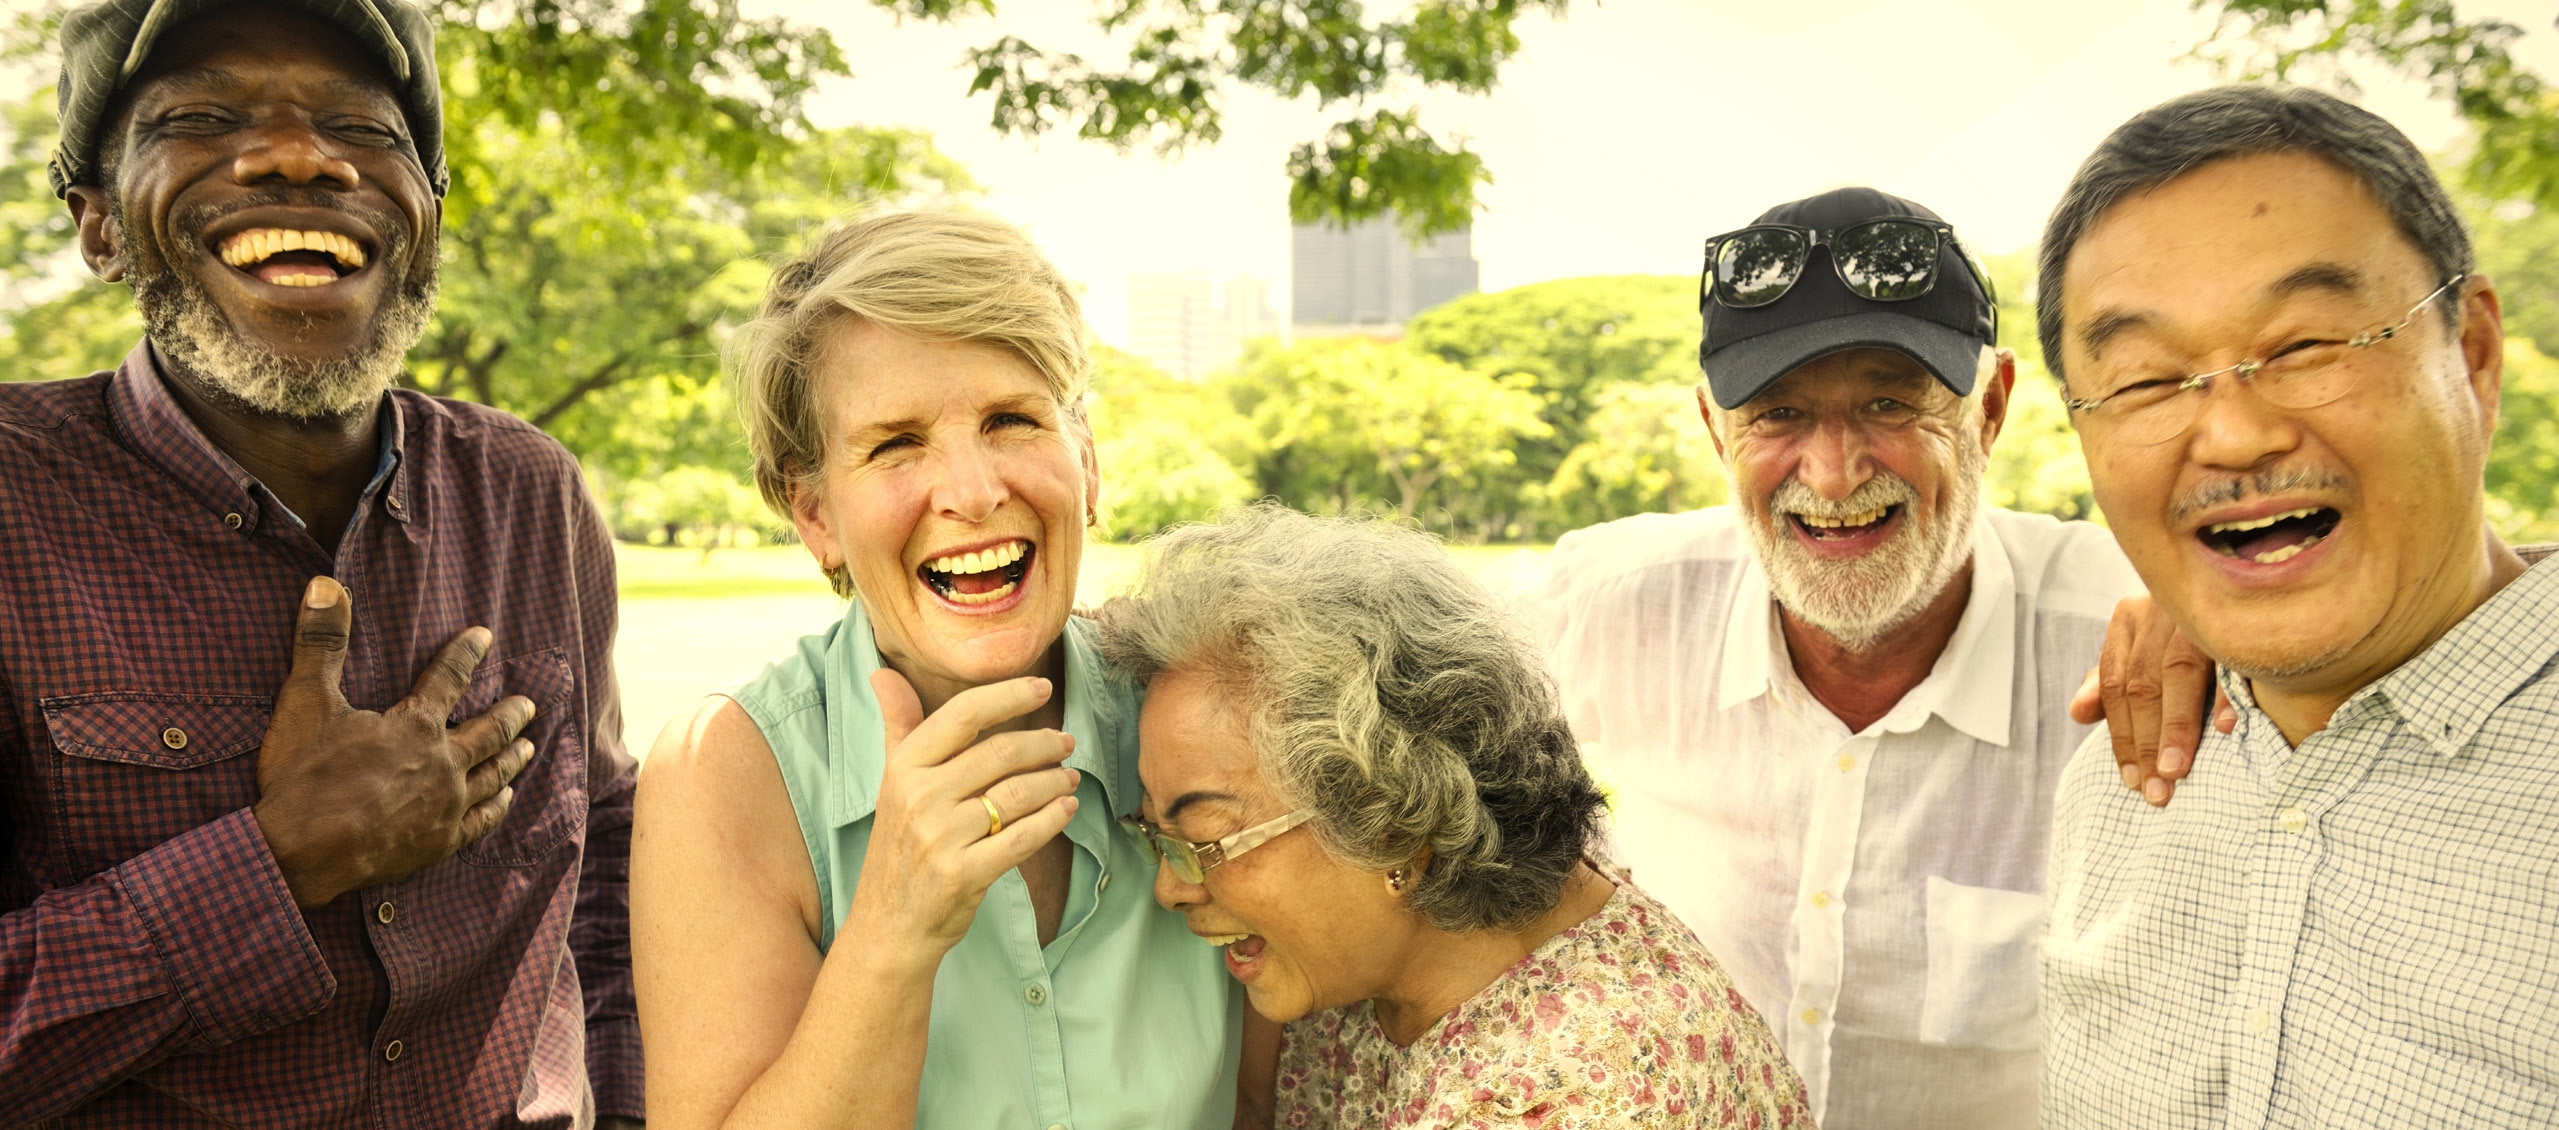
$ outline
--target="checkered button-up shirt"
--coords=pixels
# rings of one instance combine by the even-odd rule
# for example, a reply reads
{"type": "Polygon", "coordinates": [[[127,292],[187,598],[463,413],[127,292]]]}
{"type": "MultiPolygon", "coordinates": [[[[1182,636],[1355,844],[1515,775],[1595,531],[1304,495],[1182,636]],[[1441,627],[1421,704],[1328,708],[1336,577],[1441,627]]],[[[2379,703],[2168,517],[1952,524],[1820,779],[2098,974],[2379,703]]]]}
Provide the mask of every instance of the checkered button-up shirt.
{"type": "Polygon", "coordinates": [[[2078,750],[2057,798],[2050,925],[2044,948],[2043,1125],[2066,1129],[2540,1127],[2559,1125],[2559,563],[2542,563],[2510,583],[2427,650],[2355,694],[2296,749],[2254,704],[2243,679],[2224,676],[2241,721],[2233,735],[2208,734],[2173,805],[2153,810],[2123,786],[2102,732],[2078,750]]]}
{"type": "Polygon", "coordinates": [[[0,1126],[52,1119],[65,1126],[569,1126],[596,1113],[639,1116],[641,1075],[623,913],[632,762],[622,754],[609,651],[616,618],[611,548],[570,457],[535,429],[490,410],[395,391],[385,408],[386,460],[332,557],[267,490],[209,444],[168,394],[145,345],[112,374],[0,386],[0,1126]],[[296,608],[309,576],[328,572],[353,594],[355,620],[342,686],[354,707],[380,710],[399,700],[441,644],[470,624],[490,627],[494,644],[453,715],[468,719],[508,693],[529,695],[540,709],[526,734],[537,746],[501,827],[448,861],[306,913],[297,909],[250,813],[267,711],[290,666],[296,608]]]}

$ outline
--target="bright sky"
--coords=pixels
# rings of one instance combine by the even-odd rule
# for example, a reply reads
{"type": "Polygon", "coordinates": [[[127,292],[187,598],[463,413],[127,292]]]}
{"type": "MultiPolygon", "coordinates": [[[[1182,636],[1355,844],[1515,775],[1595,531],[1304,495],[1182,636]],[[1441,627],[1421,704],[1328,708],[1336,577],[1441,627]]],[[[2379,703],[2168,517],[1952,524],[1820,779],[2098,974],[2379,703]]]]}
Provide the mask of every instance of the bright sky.
{"type": "MultiPolygon", "coordinates": [[[[1494,173],[1472,236],[1485,290],[1593,273],[1693,273],[1704,236],[1744,224],[1768,206],[1843,184],[1867,183],[1924,203],[1954,223],[1978,252],[1997,255],[2031,242],[2078,161],[2113,127],[2141,108],[2216,81],[2207,65],[2176,61],[2212,29],[2184,0],[1788,0],[1580,0],[1565,18],[1523,17],[1523,48],[1487,98],[1421,98],[1429,127],[1468,137],[1494,173]]],[[[998,0],[999,15],[954,25],[900,24],[872,6],[838,0],[766,0],[749,8],[830,27],[855,73],[822,87],[811,108],[821,124],[898,124],[928,131],[982,183],[987,207],[1028,226],[1064,269],[1088,288],[1088,311],[1104,340],[1125,339],[1125,277],[1134,272],[1193,270],[1267,277],[1284,302],[1288,269],[1285,156],[1336,116],[1249,91],[1229,97],[1222,142],[1169,161],[1060,136],[1033,141],[997,137],[987,124],[989,100],[967,97],[962,52],[1010,33],[1047,48],[1111,58],[1083,0],[998,0]]],[[[2419,85],[2367,75],[2365,101],[2431,151],[2457,139],[2455,117],[2419,85]]],[[[2526,28],[2522,56],[2544,75],[2559,76],[2559,39],[2548,3],[2462,0],[2461,15],[2495,14],[2526,28]]]]}

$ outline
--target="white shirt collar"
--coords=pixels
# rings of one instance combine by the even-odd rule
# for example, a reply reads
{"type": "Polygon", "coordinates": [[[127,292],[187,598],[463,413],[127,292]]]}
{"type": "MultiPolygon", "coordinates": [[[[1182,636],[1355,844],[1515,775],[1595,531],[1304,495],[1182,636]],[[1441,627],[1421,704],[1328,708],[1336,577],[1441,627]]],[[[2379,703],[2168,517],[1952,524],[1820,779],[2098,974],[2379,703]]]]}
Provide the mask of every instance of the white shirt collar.
{"type": "MultiPolygon", "coordinates": [[[[1959,625],[1927,677],[1874,726],[1888,732],[1914,731],[1933,713],[1957,730],[1990,745],[2009,747],[2016,686],[2016,579],[2006,551],[1989,519],[1975,516],[1971,591],[1959,625]]],[[[1792,667],[1764,571],[1753,552],[1744,563],[1734,587],[1733,606],[1727,616],[1716,709],[1727,710],[1772,691],[1772,674],[1783,664],[1792,667]]]]}

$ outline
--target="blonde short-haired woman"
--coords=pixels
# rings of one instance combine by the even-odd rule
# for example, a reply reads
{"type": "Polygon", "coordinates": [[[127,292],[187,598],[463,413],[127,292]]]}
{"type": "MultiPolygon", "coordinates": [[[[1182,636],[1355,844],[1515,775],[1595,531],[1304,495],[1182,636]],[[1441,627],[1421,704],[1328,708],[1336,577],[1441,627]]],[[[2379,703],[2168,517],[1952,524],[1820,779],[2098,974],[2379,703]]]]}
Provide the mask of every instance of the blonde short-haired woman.
{"type": "Polygon", "coordinates": [[[660,736],[640,781],[633,841],[633,943],[653,1126],[1220,1127],[1233,1117],[1240,1007],[1216,955],[1149,898],[1154,861],[1112,819],[1138,807],[1134,706],[1127,683],[1104,677],[1084,620],[1071,618],[1083,533],[1100,487],[1081,402],[1089,363],[1077,301],[1055,270],[1016,229],[958,212],[876,216],[827,233],[776,273],[760,317],[741,330],[732,355],[758,483],[851,605],[842,621],[660,736]]]}

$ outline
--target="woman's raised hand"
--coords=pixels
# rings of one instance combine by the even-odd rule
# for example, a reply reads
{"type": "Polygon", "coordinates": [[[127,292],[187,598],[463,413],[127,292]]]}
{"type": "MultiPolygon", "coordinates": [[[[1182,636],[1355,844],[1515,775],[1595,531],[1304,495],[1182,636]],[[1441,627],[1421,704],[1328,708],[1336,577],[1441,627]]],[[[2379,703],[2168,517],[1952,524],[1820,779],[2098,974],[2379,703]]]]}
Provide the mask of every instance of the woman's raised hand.
{"type": "Polygon", "coordinates": [[[926,718],[913,688],[896,671],[882,668],[870,677],[882,714],[888,753],[869,842],[847,928],[858,926],[868,944],[917,944],[916,957],[935,963],[964,936],[988,887],[1063,830],[1076,810],[1077,770],[1058,766],[1073,750],[1073,736],[1053,729],[1006,731],[979,738],[987,729],[1037,709],[1048,701],[1054,688],[1047,678],[1025,677],[963,690],[926,718]]]}

